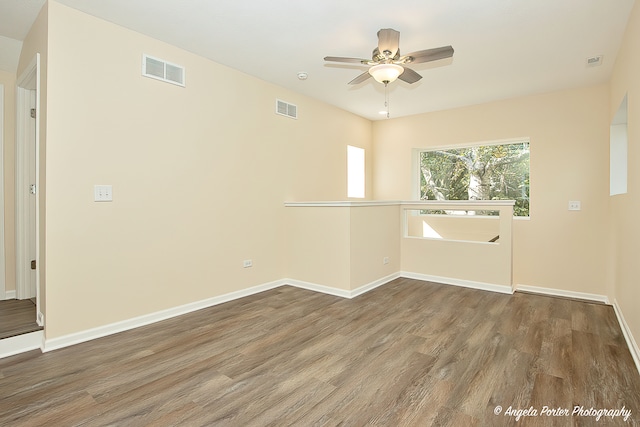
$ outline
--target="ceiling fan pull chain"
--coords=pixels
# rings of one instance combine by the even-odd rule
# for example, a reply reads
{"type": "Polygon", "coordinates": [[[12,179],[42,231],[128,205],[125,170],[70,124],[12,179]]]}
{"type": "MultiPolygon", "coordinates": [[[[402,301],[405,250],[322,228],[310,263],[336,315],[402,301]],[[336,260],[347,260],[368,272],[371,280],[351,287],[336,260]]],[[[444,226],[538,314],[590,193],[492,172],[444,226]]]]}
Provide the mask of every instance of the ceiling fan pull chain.
{"type": "Polygon", "coordinates": [[[390,106],[388,88],[388,84],[385,84],[385,107],[387,112],[386,116],[388,117],[386,118],[390,118],[390,106]]]}

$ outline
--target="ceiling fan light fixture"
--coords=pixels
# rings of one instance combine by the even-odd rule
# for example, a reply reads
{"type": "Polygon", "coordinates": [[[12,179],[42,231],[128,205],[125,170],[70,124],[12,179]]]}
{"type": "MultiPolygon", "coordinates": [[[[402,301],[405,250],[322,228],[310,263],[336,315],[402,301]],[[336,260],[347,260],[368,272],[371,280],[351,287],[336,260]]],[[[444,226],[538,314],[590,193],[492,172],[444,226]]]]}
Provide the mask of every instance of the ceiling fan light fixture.
{"type": "Polygon", "coordinates": [[[404,68],[402,66],[395,64],[379,64],[370,68],[368,72],[374,79],[380,83],[386,84],[390,83],[394,81],[404,72],[404,68]]]}

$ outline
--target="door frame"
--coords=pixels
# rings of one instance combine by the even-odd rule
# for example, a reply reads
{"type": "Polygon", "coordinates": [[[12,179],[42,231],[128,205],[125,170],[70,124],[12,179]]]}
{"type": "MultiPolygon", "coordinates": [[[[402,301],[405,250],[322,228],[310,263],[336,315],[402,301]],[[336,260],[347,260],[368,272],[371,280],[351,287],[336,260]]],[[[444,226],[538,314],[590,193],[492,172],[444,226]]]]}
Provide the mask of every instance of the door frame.
{"type": "Polygon", "coordinates": [[[41,312],[40,301],[40,202],[40,121],[41,114],[40,93],[40,55],[38,52],[17,80],[16,95],[16,181],[15,195],[16,199],[16,218],[16,298],[22,298],[29,293],[27,289],[28,284],[27,279],[31,273],[29,252],[31,248],[29,246],[35,232],[35,252],[36,268],[35,273],[37,322],[42,327],[44,320],[41,312]],[[28,154],[35,156],[35,182],[36,186],[35,211],[35,230],[31,230],[29,224],[29,200],[30,194],[29,183],[29,163],[31,159],[28,154]],[[30,154],[25,142],[29,137],[28,133],[31,129],[31,103],[34,89],[36,114],[35,127],[35,152],[30,154]]]}
{"type": "Polygon", "coordinates": [[[5,286],[6,274],[5,234],[4,213],[5,208],[4,197],[4,85],[0,83],[0,272],[3,274],[0,274],[0,300],[6,299],[6,290],[5,286]]]}

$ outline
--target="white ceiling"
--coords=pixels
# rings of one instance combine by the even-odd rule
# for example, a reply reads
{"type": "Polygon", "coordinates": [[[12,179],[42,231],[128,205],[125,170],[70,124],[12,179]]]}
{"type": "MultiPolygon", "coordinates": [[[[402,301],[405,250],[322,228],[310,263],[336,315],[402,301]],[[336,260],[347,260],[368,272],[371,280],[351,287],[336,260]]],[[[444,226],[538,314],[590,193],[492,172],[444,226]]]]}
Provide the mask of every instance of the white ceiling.
{"type": "MultiPolygon", "coordinates": [[[[373,120],[385,118],[377,113],[384,108],[384,86],[371,79],[357,86],[348,86],[348,82],[367,69],[363,66],[324,63],[323,56],[369,57],[377,42],[376,32],[382,27],[400,30],[400,50],[404,53],[452,44],[455,50],[453,59],[411,66],[424,77],[413,85],[398,81],[389,85],[391,118],[514,97],[606,82],[609,78],[628,18],[635,0],[481,0],[369,0],[365,1],[325,0],[312,1],[260,0],[227,1],[217,0],[57,0],[61,3],[172,44],[243,72],[331,104],[373,120]],[[603,54],[603,65],[596,67],[586,67],[586,58],[603,54]],[[309,73],[306,82],[296,79],[300,70],[309,73]]],[[[0,69],[16,69],[15,40],[23,40],[44,0],[0,0],[0,69]]]]}

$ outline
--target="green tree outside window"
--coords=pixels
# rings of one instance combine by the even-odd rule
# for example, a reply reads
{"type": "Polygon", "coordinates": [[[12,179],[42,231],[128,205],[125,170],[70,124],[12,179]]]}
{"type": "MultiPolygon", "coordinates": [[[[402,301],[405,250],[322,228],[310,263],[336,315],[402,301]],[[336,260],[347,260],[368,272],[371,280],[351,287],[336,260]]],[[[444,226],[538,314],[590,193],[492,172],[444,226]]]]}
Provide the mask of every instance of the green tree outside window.
{"type": "Polygon", "coordinates": [[[420,151],[420,200],[515,200],[514,216],[529,216],[529,142],[521,142],[498,145],[475,146],[445,150],[420,151]]]}

